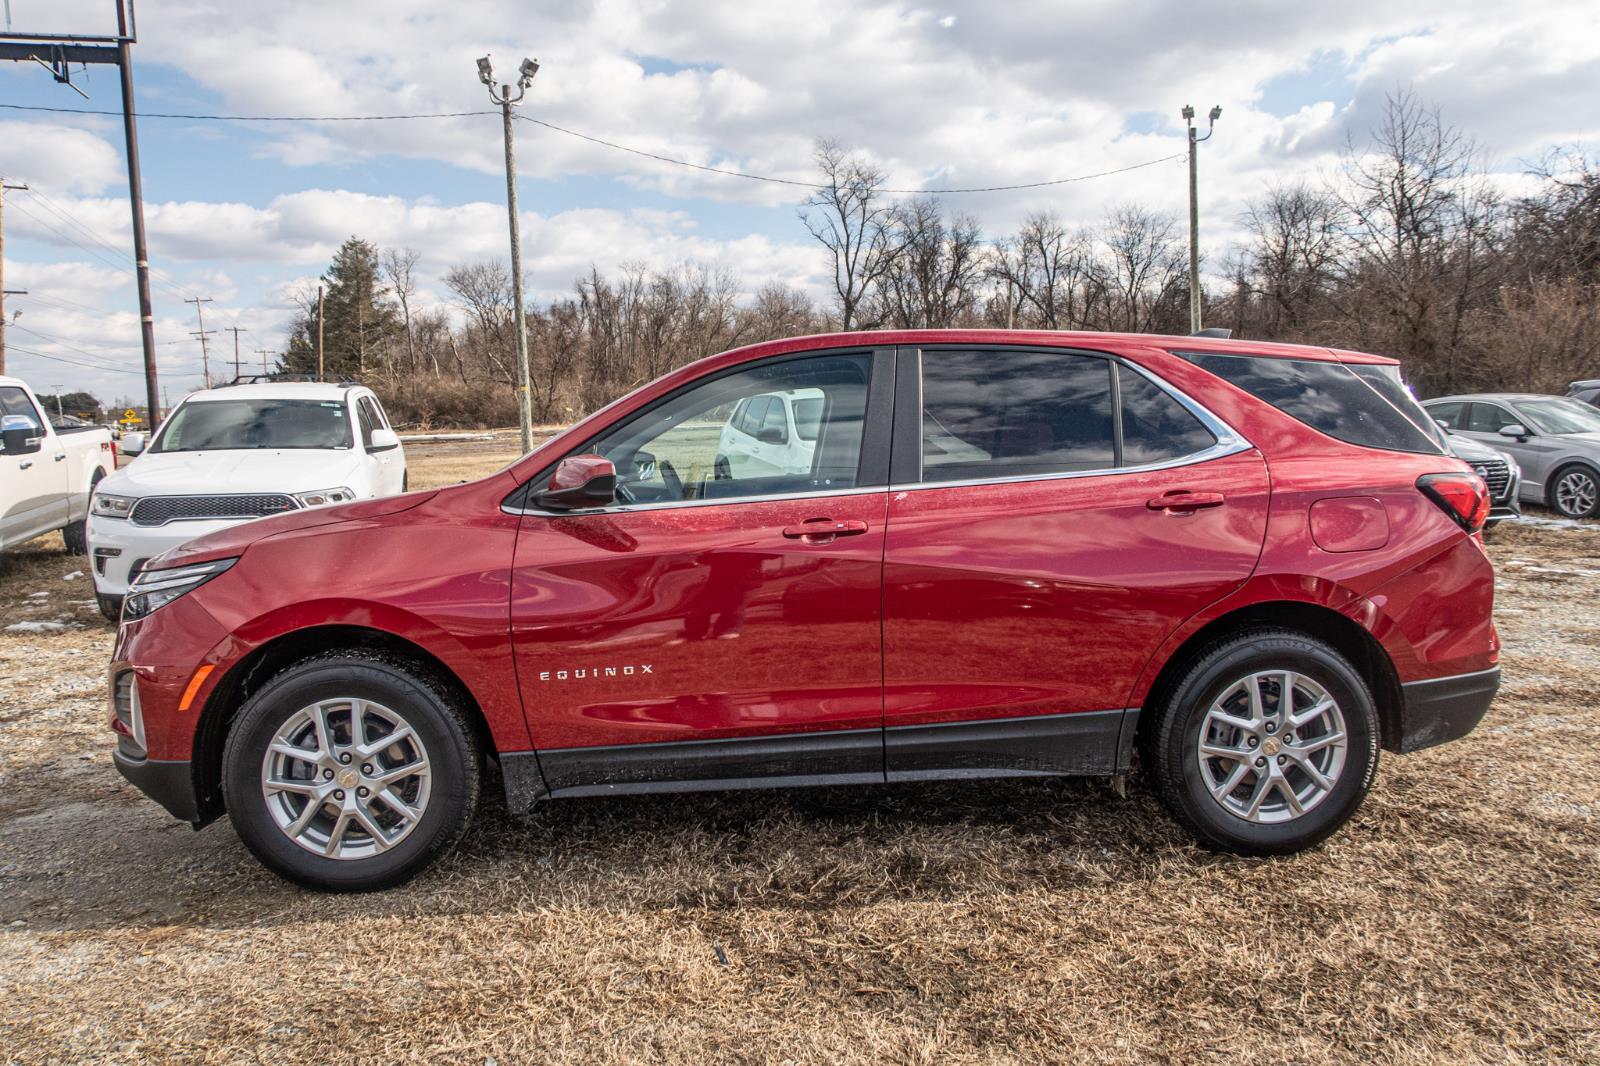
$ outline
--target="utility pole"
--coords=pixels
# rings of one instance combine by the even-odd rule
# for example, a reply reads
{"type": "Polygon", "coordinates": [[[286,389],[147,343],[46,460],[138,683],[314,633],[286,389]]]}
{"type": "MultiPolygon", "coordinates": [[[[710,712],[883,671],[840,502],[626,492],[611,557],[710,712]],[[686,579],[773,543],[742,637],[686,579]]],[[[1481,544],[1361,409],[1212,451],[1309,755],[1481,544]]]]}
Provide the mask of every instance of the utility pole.
{"type": "Polygon", "coordinates": [[[4,191],[8,189],[15,190],[28,190],[28,185],[9,185],[0,180],[0,375],[6,374],[6,356],[5,337],[8,321],[5,314],[4,303],[4,295],[26,295],[27,290],[5,290],[4,285],[4,228],[3,221],[4,191]]]}
{"type": "Polygon", "coordinates": [[[237,381],[241,374],[239,343],[239,332],[248,332],[248,328],[235,326],[224,328],[234,334],[234,348],[235,380],[237,381]]]}
{"type": "Polygon", "coordinates": [[[324,379],[324,357],[323,334],[324,302],[324,286],[319,283],[317,303],[317,333],[316,346],[317,368],[317,380],[320,384],[324,379]]]}
{"type": "Polygon", "coordinates": [[[1199,272],[1198,208],[1197,197],[1197,144],[1210,138],[1214,130],[1214,125],[1221,113],[1221,106],[1213,106],[1210,111],[1207,133],[1203,136],[1198,136],[1194,125],[1195,109],[1190,105],[1185,105],[1180,112],[1187,124],[1189,195],[1190,333],[1198,333],[1202,328],[1202,305],[1199,272]]]}
{"type": "Polygon", "coordinates": [[[274,354],[272,350],[260,349],[254,351],[261,356],[262,368],[263,375],[267,375],[271,373],[268,366],[268,356],[274,354]]]}
{"type": "Polygon", "coordinates": [[[138,40],[133,0],[114,0],[117,14],[116,35],[63,35],[0,32],[0,59],[38,63],[50,70],[56,81],[86,96],[71,82],[71,68],[75,65],[99,64],[114,65],[119,68],[134,253],[140,314],[144,373],[152,427],[157,422],[159,391],[156,365],[152,307],[132,76],[131,45],[138,40]]]}
{"type": "Polygon", "coordinates": [[[190,335],[199,337],[202,347],[204,383],[206,389],[211,389],[211,380],[209,372],[209,358],[207,337],[213,332],[205,330],[203,322],[203,303],[212,302],[212,298],[204,298],[196,297],[184,301],[196,305],[198,323],[199,327],[198,331],[191,331],[190,335]]]}
{"type": "Polygon", "coordinates": [[[51,387],[54,389],[59,422],[64,419],[62,403],[62,392],[63,386],[60,384],[55,384],[51,387]]]}
{"type": "Polygon", "coordinates": [[[516,194],[516,181],[511,107],[523,99],[539,68],[537,61],[526,58],[520,63],[516,97],[511,96],[511,85],[501,84],[497,95],[490,58],[486,56],[476,61],[480,80],[488,89],[491,100],[502,108],[512,273],[515,303],[514,321],[517,353],[517,388],[522,449],[524,453],[532,450],[532,427],[529,362],[520,245],[520,232],[516,194]]]}

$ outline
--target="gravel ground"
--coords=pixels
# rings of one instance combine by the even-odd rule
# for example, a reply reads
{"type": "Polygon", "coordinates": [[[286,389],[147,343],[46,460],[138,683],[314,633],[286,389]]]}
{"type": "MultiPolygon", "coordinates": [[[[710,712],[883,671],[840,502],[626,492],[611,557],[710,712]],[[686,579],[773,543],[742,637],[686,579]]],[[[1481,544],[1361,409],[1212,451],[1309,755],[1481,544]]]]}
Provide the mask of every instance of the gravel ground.
{"type": "MultiPolygon", "coordinates": [[[[61,555],[59,537],[44,538],[0,559],[0,1060],[387,1061],[1039,1061],[1277,1062],[1600,1061],[1600,753],[1593,685],[1600,654],[1600,528],[1544,519],[1500,527],[1489,541],[1500,575],[1497,616],[1505,642],[1505,687],[1485,723],[1465,741],[1404,758],[1386,756],[1368,804],[1345,830],[1316,852],[1274,862],[1217,857],[1190,846],[1136,780],[1124,799],[1099,783],[1048,781],[568,801],[512,821],[491,798],[459,851],[412,885],[385,894],[335,898],[296,890],[264,872],[222,821],[198,833],[171,821],[115,774],[101,675],[113,634],[96,612],[84,560],[61,555]]],[[[514,438],[408,445],[414,485],[444,484],[493,469],[515,457],[514,438]]]]}

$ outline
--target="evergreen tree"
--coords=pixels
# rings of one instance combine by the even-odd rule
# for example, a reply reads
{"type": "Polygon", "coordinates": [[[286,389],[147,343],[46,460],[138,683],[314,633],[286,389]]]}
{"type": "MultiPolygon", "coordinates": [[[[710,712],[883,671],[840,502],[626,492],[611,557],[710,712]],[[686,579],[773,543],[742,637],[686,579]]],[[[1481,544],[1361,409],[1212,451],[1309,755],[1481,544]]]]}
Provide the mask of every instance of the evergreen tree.
{"type": "MultiPolygon", "coordinates": [[[[322,279],[324,286],[323,315],[324,379],[329,380],[360,379],[386,361],[389,348],[400,332],[399,314],[381,278],[378,248],[354,235],[342,244],[322,279]]],[[[313,302],[292,328],[286,353],[279,365],[284,374],[316,376],[317,309],[313,302]]]]}

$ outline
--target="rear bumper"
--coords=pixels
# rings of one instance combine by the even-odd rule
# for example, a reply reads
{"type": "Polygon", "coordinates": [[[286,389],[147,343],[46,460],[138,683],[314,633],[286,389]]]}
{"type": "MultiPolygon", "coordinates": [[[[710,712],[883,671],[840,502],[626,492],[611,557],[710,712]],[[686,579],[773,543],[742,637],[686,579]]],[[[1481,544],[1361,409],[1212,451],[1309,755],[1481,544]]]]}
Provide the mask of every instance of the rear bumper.
{"type": "Polygon", "coordinates": [[[113,751],[113,760],[119,772],[130,782],[168,811],[175,818],[192,823],[200,822],[190,760],[168,761],[132,758],[119,751],[113,751]]]}
{"type": "Polygon", "coordinates": [[[1501,669],[1497,666],[1488,670],[1442,678],[1413,682],[1402,685],[1401,726],[1397,751],[1408,753],[1461,738],[1473,730],[1485,715],[1500,684],[1501,669]]]}

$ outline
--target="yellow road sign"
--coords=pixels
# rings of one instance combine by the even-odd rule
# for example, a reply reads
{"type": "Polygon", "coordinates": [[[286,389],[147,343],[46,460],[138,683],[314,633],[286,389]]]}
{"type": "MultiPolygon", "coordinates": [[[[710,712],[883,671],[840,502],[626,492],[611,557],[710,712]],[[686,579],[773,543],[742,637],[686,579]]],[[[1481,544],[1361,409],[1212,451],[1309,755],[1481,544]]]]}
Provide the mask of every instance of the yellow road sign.
{"type": "Polygon", "coordinates": [[[138,424],[143,421],[136,411],[130,408],[125,411],[121,421],[130,424],[138,424]]]}

